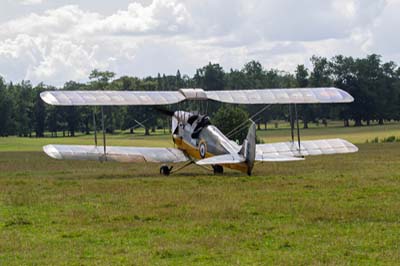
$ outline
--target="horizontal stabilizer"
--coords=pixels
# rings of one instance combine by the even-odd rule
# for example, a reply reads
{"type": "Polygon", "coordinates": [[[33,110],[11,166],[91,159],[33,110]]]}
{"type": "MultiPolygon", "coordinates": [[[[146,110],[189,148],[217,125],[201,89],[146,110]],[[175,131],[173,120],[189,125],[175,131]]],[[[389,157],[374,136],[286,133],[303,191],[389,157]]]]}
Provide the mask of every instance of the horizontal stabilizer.
{"type": "Polygon", "coordinates": [[[215,165],[230,164],[234,164],[241,163],[245,162],[245,158],[241,155],[237,154],[223,154],[225,155],[221,155],[215,156],[197,161],[196,164],[201,165],[215,165]]]}
{"type": "Polygon", "coordinates": [[[49,156],[55,159],[85,160],[95,160],[102,161],[106,160],[111,161],[135,163],[142,162],[165,163],[175,163],[188,161],[188,158],[181,150],[173,148],[159,148],[137,147],[128,147],[106,146],[106,156],[104,156],[104,151],[102,146],[76,145],[47,145],[43,147],[44,152],[49,156]]]}
{"type": "Polygon", "coordinates": [[[256,145],[256,162],[258,158],[268,157],[268,158],[276,156],[299,157],[303,156],[324,155],[335,154],[350,153],[357,152],[358,148],[354,145],[346,140],[340,139],[324,139],[320,140],[313,140],[301,141],[300,149],[297,142],[287,142],[264,144],[260,144],[256,145]]]}

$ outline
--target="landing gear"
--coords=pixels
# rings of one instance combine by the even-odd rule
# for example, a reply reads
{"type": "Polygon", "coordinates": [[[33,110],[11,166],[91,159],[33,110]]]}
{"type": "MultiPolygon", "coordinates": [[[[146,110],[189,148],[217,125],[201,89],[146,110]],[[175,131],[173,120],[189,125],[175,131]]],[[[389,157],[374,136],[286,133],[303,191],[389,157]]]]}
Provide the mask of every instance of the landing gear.
{"type": "Polygon", "coordinates": [[[166,165],[162,165],[160,168],[160,174],[164,175],[165,176],[169,176],[173,167],[174,166],[169,167],[166,165]]]}
{"type": "Polygon", "coordinates": [[[252,174],[252,169],[248,168],[247,172],[248,176],[251,176],[252,174]]]}
{"type": "Polygon", "coordinates": [[[223,167],[220,165],[212,165],[212,169],[213,167],[214,174],[223,174],[223,167]]]}

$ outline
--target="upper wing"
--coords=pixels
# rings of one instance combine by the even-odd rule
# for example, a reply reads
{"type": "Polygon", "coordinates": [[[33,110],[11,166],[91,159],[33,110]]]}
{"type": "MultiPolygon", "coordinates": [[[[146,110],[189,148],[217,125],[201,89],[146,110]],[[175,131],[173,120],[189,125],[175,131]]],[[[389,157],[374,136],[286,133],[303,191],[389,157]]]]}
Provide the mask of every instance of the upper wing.
{"type": "Polygon", "coordinates": [[[63,91],[45,91],[40,94],[41,98],[47,103],[51,105],[60,105],[64,106],[83,105],[101,106],[114,105],[166,105],[180,102],[186,99],[184,95],[177,91],[63,91]]]}
{"type": "Polygon", "coordinates": [[[346,140],[340,139],[324,139],[322,140],[317,140],[301,141],[300,150],[297,142],[288,142],[265,144],[260,144],[256,145],[256,161],[265,161],[264,158],[273,158],[274,156],[281,157],[283,156],[288,157],[294,157],[314,155],[324,155],[333,154],[348,153],[357,152],[358,148],[354,145],[346,140]]]}
{"type": "Polygon", "coordinates": [[[268,89],[247,90],[217,91],[206,91],[207,97],[209,99],[221,102],[237,104],[285,104],[296,103],[300,104],[305,103],[311,104],[312,103],[348,103],[354,101],[354,99],[349,93],[337,88],[330,87],[328,88],[302,88],[268,89]]]}
{"type": "MultiPolygon", "coordinates": [[[[190,159],[181,150],[173,148],[158,148],[136,147],[128,147],[106,146],[106,159],[110,161],[127,162],[143,162],[166,163],[175,163],[188,161],[190,159]]],[[[48,145],[43,147],[44,152],[51,157],[57,159],[86,160],[105,160],[104,155],[104,151],[102,146],[76,145],[48,145]]]]}
{"type": "Polygon", "coordinates": [[[95,106],[118,105],[164,105],[177,103],[186,100],[211,100],[235,104],[269,104],[310,103],[348,103],[354,100],[352,96],[343,90],[335,88],[296,88],[274,89],[240,90],[208,91],[197,89],[186,88],[178,91],[60,91],[47,91],[41,93],[41,98],[47,103],[53,105],[91,105],[95,106]]]}

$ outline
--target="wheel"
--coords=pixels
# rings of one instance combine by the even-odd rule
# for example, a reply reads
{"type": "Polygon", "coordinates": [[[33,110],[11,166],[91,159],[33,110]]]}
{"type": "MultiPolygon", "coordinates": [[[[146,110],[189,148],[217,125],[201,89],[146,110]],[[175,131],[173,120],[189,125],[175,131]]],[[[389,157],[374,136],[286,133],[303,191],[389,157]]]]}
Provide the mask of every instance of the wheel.
{"type": "Polygon", "coordinates": [[[214,174],[223,174],[223,167],[220,165],[213,165],[214,174]]]}
{"type": "Polygon", "coordinates": [[[171,171],[173,167],[171,165],[170,169],[167,165],[162,165],[160,168],[160,174],[167,176],[169,176],[171,171]]]}

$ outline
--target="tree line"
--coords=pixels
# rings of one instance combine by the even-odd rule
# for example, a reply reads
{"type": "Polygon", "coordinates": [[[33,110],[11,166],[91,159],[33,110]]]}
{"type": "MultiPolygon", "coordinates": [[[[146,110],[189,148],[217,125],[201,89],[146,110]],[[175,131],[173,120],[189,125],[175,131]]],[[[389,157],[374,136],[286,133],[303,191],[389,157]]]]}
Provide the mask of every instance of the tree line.
{"type": "MultiPolygon", "coordinates": [[[[350,104],[299,105],[299,117],[302,121],[303,127],[307,128],[310,122],[322,121],[324,123],[331,119],[341,119],[345,126],[350,126],[353,120],[356,127],[376,121],[380,124],[392,120],[400,121],[400,68],[393,61],[383,62],[379,55],[373,54],[361,59],[339,55],[329,59],[315,56],[311,57],[311,68],[307,69],[304,65],[298,65],[294,73],[271,69],[265,69],[258,61],[251,61],[245,64],[242,69],[232,69],[225,71],[221,65],[210,63],[198,69],[193,77],[182,75],[178,69],[176,75],[158,75],[154,77],[141,78],[130,76],[124,76],[117,78],[114,72],[93,70],[87,83],[71,81],[65,83],[60,90],[176,90],[180,88],[202,88],[206,90],[223,90],[304,87],[321,87],[334,86],[349,92],[356,100],[350,104]]],[[[93,128],[93,112],[99,118],[99,109],[94,111],[94,107],[56,107],[45,104],[40,98],[40,92],[58,89],[53,86],[42,83],[34,86],[27,80],[19,83],[7,82],[0,76],[0,136],[16,135],[23,137],[43,137],[46,131],[54,137],[60,133],[65,136],[74,136],[76,132],[90,133],[93,128]]],[[[116,130],[132,130],[139,125],[144,125],[147,135],[157,128],[169,128],[169,119],[152,107],[136,106],[126,106],[122,107],[104,107],[107,132],[112,133],[116,130]]],[[[289,120],[288,106],[276,105],[261,113],[255,118],[259,126],[272,120],[282,119],[289,120]]],[[[165,107],[171,110],[181,109],[206,111],[211,117],[222,105],[214,102],[186,102],[181,104],[165,107]]],[[[254,105],[244,107],[249,114],[255,113],[263,107],[254,105]]]]}

